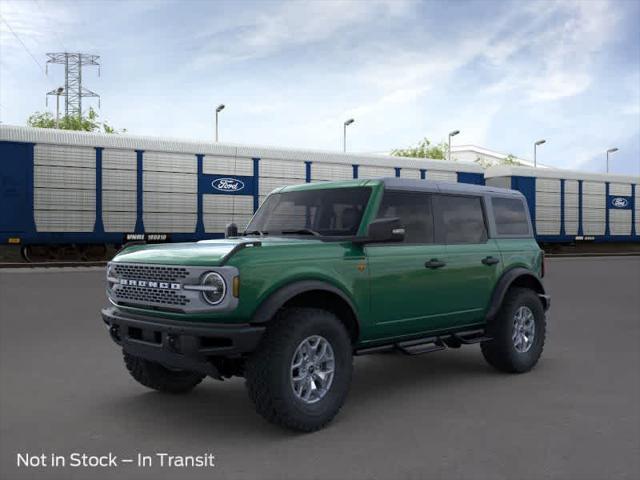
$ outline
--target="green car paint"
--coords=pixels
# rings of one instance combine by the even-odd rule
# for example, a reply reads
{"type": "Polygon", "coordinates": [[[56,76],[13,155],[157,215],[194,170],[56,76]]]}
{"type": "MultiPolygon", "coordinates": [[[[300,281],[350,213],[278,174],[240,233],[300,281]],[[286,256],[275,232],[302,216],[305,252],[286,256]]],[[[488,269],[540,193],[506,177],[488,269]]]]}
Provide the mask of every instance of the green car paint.
{"type": "Polygon", "coordinates": [[[383,180],[352,180],[298,185],[277,189],[274,194],[360,187],[370,188],[371,194],[362,215],[355,239],[331,240],[300,235],[248,236],[181,244],[140,245],[127,248],[113,259],[114,263],[212,267],[212,271],[222,264],[236,268],[239,273],[239,290],[237,307],[231,311],[217,312],[179,313],[129,306],[118,306],[122,311],[179,321],[219,324],[250,324],[259,308],[280,289],[300,281],[318,281],[338,289],[351,302],[359,322],[360,331],[356,347],[423,334],[484,325],[494,290],[504,272],[519,266],[540,276],[542,253],[532,235],[520,238],[488,238],[486,242],[477,244],[439,244],[369,243],[356,240],[366,237],[369,225],[376,218],[385,189],[383,180]],[[429,269],[424,266],[431,258],[446,262],[446,268],[429,269]],[[257,241],[261,244],[231,251],[240,244],[257,241]],[[496,264],[486,265],[481,262],[488,257],[499,259],[496,264]]]}

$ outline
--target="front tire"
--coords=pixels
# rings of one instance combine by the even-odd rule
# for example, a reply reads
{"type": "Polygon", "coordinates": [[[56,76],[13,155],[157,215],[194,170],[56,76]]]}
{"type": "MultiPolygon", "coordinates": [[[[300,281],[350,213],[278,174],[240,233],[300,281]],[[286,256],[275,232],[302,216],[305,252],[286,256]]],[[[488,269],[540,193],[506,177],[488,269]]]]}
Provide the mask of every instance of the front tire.
{"type": "Polygon", "coordinates": [[[133,378],[139,383],[148,388],[163,392],[176,394],[187,393],[194,389],[203,379],[205,375],[195,372],[170,369],[158,363],[146,360],[127,353],[123,352],[125,364],[127,369],[133,378]]]}
{"type": "Polygon", "coordinates": [[[487,332],[492,339],[481,344],[481,350],[487,362],[495,368],[501,371],[511,373],[523,373],[532,369],[538,361],[543,351],[546,333],[546,323],[545,312],[540,300],[534,291],[524,288],[511,288],[505,296],[501,308],[496,317],[489,321],[487,332]]]}
{"type": "Polygon", "coordinates": [[[351,380],[352,368],[352,347],[350,338],[345,327],[335,315],[324,310],[309,308],[292,308],[281,311],[269,326],[258,348],[246,363],[246,387],[258,413],[271,422],[296,431],[309,432],[320,429],[330,422],[339,411],[347,395],[351,380]]]}

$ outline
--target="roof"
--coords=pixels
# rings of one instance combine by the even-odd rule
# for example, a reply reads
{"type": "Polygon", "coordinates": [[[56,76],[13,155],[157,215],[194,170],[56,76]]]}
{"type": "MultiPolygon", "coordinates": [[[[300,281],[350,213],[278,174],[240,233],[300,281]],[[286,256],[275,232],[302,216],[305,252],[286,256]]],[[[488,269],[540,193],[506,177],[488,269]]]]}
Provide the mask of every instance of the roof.
{"type": "Polygon", "coordinates": [[[552,168],[542,169],[518,166],[496,166],[488,168],[485,172],[485,178],[520,176],[557,179],[597,181],[603,181],[623,183],[640,183],[640,177],[636,176],[632,176],[602,173],[588,173],[584,172],[552,168]]]}
{"type": "Polygon", "coordinates": [[[444,193],[471,194],[477,195],[494,194],[498,194],[502,196],[522,196],[520,192],[513,190],[496,187],[462,183],[392,177],[384,177],[373,179],[358,179],[339,181],[308,183],[294,185],[282,187],[273,191],[283,192],[337,188],[360,187],[376,185],[383,183],[386,188],[398,190],[444,193]]]}
{"type": "Polygon", "coordinates": [[[127,134],[109,134],[16,126],[1,124],[0,129],[0,141],[110,148],[132,150],[142,150],[224,156],[237,156],[253,158],[306,161],[345,164],[365,164],[369,166],[377,166],[461,172],[483,173],[483,169],[477,165],[461,162],[451,162],[440,160],[410,158],[385,155],[346,153],[318,150],[312,150],[211,142],[163,137],[139,136],[127,134]]]}

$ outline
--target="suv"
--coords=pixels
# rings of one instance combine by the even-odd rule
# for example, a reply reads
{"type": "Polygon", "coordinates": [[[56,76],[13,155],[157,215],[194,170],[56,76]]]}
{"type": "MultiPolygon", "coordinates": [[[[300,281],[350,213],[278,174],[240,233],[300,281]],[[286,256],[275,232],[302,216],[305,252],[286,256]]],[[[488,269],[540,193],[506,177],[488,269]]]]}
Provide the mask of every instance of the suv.
{"type": "Polygon", "coordinates": [[[112,338],[123,350],[126,367],[135,380],[149,388],[172,393],[188,393],[207,376],[219,379],[244,376],[249,395],[259,413],[270,421],[295,430],[314,431],[326,425],[341,409],[351,382],[353,356],[393,350],[412,355],[479,343],[486,361],[500,371],[519,373],[529,371],[540,358],[545,338],[545,313],[550,303],[540,279],[543,275],[543,253],[534,239],[525,198],[517,191],[472,185],[392,178],[318,183],[284,187],[271,192],[240,236],[232,223],[227,228],[227,238],[171,245],[140,245],[127,247],[107,265],[107,293],[112,306],[101,311],[112,338]]]}

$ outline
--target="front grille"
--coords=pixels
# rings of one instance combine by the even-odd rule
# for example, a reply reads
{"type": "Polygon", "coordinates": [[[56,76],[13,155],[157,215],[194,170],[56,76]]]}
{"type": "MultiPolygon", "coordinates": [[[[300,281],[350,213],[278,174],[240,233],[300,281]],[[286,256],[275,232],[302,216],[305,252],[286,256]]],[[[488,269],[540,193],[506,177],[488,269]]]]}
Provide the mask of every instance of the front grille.
{"type": "Polygon", "coordinates": [[[128,303],[137,304],[158,304],[170,306],[186,306],[191,301],[186,296],[171,290],[149,288],[125,285],[121,285],[118,289],[116,296],[117,300],[128,303]]]}
{"type": "Polygon", "coordinates": [[[158,266],[134,264],[116,264],[114,266],[116,277],[121,278],[125,278],[141,280],[164,282],[178,282],[188,277],[189,273],[188,269],[183,267],[158,266]]]}

